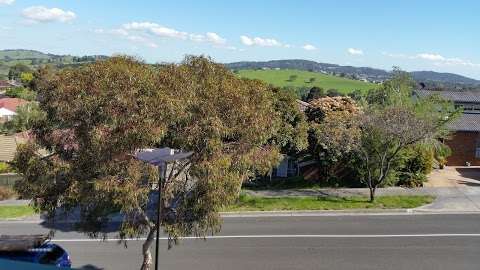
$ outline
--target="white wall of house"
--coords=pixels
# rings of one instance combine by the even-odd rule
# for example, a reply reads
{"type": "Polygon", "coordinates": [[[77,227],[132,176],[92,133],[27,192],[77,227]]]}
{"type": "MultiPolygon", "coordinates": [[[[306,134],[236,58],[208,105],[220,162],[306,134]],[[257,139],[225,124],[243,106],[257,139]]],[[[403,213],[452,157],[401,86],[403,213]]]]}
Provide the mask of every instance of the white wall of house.
{"type": "Polygon", "coordinates": [[[5,108],[0,108],[0,120],[3,121],[7,121],[11,120],[11,119],[16,113],[5,108]]]}

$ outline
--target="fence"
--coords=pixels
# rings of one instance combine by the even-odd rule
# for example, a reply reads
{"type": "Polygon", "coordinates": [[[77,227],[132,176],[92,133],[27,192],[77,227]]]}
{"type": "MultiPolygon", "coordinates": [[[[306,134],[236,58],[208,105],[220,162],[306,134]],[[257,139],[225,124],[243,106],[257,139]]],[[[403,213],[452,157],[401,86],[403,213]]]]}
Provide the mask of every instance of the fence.
{"type": "Polygon", "coordinates": [[[16,174],[0,174],[0,186],[1,186],[14,187],[12,186],[16,183],[15,182],[21,179],[21,176],[16,174]]]}

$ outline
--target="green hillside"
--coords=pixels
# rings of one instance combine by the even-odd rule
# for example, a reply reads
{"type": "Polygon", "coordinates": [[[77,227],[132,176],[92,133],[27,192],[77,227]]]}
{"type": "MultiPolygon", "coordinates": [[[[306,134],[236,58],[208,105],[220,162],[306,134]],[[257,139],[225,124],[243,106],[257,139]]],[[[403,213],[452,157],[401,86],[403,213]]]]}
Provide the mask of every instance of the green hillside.
{"type": "Polygon", "coordinates": [[[107,58],[107,56],[98,55],[84,56],[58,55],[42,53],[42,52],[31,50],[24,50],[21,49],[17,50],[0,50],[0,79],[6,79],[10,67],[20,64],[26,65],[28,67],[33,70],[41,66],[47,65],[59,68],[68,67],[75,67],[101,59],[107,58]]]}
{"type": "Polygon", "coordinates": [[[40,59],[46,59],[51,58],[51,55],[46,54],[38,51],[30,50],[23,50],[19,49],[17,50],[0,50],[0,60],[9,60],[30,59],[35,59],[33,58],[40,59]]]}
{"type": "Polygon", "coordinates": [[[348,93],[358,89],[364,92],[379,86],[376,84],[329,75],[316,72],[312,72],[288,69],[282,70],[250,70],[239,70],[238,72],[239,76],[252,79],[258,79],[279,87],[310,88],[315,86],[323,88],[326,90],[331,89],[336,89],[343,93],[348,93]],[[295,80],[290,80],[291,75],[297,76],[295,80]],[[310,82],[310,78],[314,78],[314,82],[310,82]]]}

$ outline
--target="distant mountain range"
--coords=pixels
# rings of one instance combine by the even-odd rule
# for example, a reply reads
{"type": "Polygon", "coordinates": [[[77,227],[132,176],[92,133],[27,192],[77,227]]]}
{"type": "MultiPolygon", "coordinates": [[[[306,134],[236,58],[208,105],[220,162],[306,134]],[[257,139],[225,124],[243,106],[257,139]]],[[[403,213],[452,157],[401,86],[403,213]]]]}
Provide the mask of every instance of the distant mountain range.
{"type": "MultiPolygon", "coordinates": [[[[381,82],[391,77],[391,72],[385,70],[367,67],[342,66],[337,64],[321,63],[308,60],[293,59],[289,60],[276,60],[259,62],[247,61],[231,63],[226,64],[227,67],[234,70],[249,69],[293,69],[325,73],[349,78],[372,82],[381,82]]],[[[36,68],[42,65],[52,65],[61,68],[67,66],[77,66],[101,59],[105,59],[109,56],[101,55],[75,56],[69,55],[56,55],[33,50],[14,49],[12,50],[0,50],[0,79],[6,76],[10,67],[19,63],[24,64],[32,68],[36,68]]],[[[430,86],[448,88],[471,88],[480,89],[480,80],[477,80],[456,74],[448,73],[442,73],[430,71],[415,71],[410,73],[417,82],[422,82],[430,86]]]]}
{"type": "MultiPolygon", "coordinates": [[[[357,79],[366,80],[372,82],[381,82],[390,78],[391,76],[391,72],[385,70],[367,67],[362,67],[344,66],[326,63],[321,63],[308,60],[293,59],[289,60],[276,60],[259,62],[251,61],[236,62],[225,64],[228,68],[236,70],[249,69],[290,69],[305,70],[343,76],[357,79]]],[[[436,85],[440,84],[445,87],[458,86],[467,86],[476,87],[480,86],[480,80],[477,80],[456,74],[450,73],[442,73],[431,71],[415,71],[410,73],[415,81],[428,84],[432,84],[436,85]]]]}

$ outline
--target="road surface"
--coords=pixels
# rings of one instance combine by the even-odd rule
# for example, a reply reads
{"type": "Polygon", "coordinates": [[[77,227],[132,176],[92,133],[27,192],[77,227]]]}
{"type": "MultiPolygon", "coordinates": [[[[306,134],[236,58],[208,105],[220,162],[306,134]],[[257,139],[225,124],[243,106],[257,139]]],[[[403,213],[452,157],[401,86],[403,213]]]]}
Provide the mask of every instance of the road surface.
{"type": "MultiPolygon", "coordinates": [[[[171,250],[167,250],[166,241],[162,240],[160,269],[176,270],[181,269],[207,270],[222,269],[240,270],[251,269],[334,269],[338,270],[349,269],[409,269],[457,269],[480,269],[480,214],[422,215],[397,214],[397,215],[324,216],[296,217],[234,217],[226,218],[221,234],[217,237],[205,240],[185,239],[171,250]]],[[[94,240],[63,226],[55,235],[55,240],[70,252],[74,267],[89,269],[138,269],[141,262],[140,250],[142,241],[129,241],[127,248],[117,243],[114,234],[110,235],[111,240],[105,241],[94,240]]],[[[49,229],[34,223],[22,223],[0,222],[0,234],[22,234],[47,232],[49,229]]]]}

